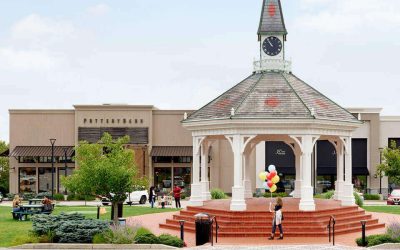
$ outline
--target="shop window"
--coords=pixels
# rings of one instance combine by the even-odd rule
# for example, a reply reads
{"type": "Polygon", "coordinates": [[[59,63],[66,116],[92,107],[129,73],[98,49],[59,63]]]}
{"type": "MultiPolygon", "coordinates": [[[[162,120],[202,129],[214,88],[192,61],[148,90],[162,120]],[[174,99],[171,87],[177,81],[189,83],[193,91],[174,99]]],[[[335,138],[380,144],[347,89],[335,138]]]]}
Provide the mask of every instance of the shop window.
{"type": "Polygon", "coordinates": [[[169,167],[160,168],[162,167],[158,167],[154,168],[154,182],[156,189],[158,192],[162,192],[165,194],[169,193],[172,189],[172,169],[173,168],[169,167]]]}
{"type": "Polygon", "coordinates": [[[160,156],[156,157],[153,157],[153,162],[156,163],[171,163],[172,161],[172,157],[160,156]]]}
{"type": "Polygon", "coordinates": [[[388,138],[388,147],[392,147],[392,143],[395,143],[396,147],[400,147],[400,138],[388,138]]]}
{"type": "Polygon", "coordinates": [[[74,163],[74,161],[73,157],[66,157],[66,159],[65,161],[65,157],[59,157],[58,162],[61,163],[74,163]]]}
{"type": "Polygon", "coordinates": [[[18,160],[19,163],[37,163],[38,161],[38,157],[26,156],[24,157],[19,157],[18,160]]]}
{"type": "MultiPolygon", "coordinates": [[[[51,181],[52,181],[52,177],[51,168],[46,168],[40,167],[42,168],[38,168],[39,172],[39,181],[38,179],[39,187],[39,192],[45,192],[50,191],[51,193],[51,188],[52,184],[51,181]]],[[[56,183],[54,178],[54,188],[56,183]]],[[[55,175],[55,173],[53,174],[55,175]]],[[[55,176],[53,177],[55,178],[55,176]]]]}
{"type": "Polygon", "coordinates": [[[185,193],[189,196],[190,194],[189,192],[191,180],[191,167],[174,167],[174,185],[176,185],[182,188],[185,193]]]}
{"type": "Polygon", "coordinates": [[[180,157],[173,157],[174,164],[175,163],[191,163],[192,161],[192,157],[188,156],[184,156],[180,157]]]}
{"type": "Polygon", "coordinates": [[[39,157],[39,163],[51,163],[51,156],[48,157],[48,156],[44,157],[39,157]]]}
{"type": "Polygon", "coordinates": [[[36,192],[36,180],[37,182],[36,173],[36,168],[20,168],[19,171],[19,191],[20,193],[31,192],[36,192]]]}
{"type": "Polygon", "coordinates": [[[70,167],[65,168],[67,169],[63,168],[59,168],[58,171],[57,181],[58,185],[58,193],[67,194],[68,192],[64,186],[62,184],[62,178],[60,177],[66,177],[72,175],[74,168],[70,167]]]}

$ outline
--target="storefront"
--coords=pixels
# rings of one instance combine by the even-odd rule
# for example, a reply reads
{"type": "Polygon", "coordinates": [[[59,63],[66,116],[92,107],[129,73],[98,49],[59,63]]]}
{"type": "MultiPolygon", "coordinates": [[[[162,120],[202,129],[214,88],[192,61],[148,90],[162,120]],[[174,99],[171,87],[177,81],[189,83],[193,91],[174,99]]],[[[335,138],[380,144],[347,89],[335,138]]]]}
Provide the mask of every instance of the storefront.
{"type": "Polygon", "coordinates": [[[151,153],[153,166],[154,185],[157,191],[161,193],[167,194],[171,192],[174,185],[181,187],[184,191],[184,195],[190,195],[191,174],[192,168],[192,147],[154,147],[151,153]]]}

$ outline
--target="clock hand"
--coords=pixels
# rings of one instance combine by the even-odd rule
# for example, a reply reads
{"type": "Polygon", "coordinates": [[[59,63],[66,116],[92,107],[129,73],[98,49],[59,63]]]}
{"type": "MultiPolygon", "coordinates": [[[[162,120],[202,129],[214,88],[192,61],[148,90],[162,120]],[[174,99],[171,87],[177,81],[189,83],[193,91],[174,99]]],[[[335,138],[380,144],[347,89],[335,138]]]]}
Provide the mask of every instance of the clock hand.
{"type": "Polygon", "coordinates": [[[271,47],[273,47],[273,46],[270,40],[267,38],[267,40],[271,47]]]}

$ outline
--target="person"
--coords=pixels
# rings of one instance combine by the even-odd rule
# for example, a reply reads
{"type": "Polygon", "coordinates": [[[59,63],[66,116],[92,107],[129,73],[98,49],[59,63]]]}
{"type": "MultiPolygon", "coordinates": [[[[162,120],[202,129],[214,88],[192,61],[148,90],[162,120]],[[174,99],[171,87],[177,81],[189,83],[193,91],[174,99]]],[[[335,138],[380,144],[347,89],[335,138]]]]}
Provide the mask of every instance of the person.
{"type": "Polygon", "coordinates": [[[279,197],[278,197],[273,211],[272,209],[271,204],[271,202],[269,208],[270,212],[274,212],[272,231],[271,235],[269,239],[269,240],[273,240],[275,235],[276,230],[276,226],[278,226],[279,227],[280,235],[279,239],[283,239],[283,230],[282,226],[283,214],[282,215],[283,202],[281,198],[279,197]]]}
{"type": "Polygon", "coordinates": [[[42,201],[42,203],[44,206],[43,210],[46,211],[51,211],[53,210],[52,203],[52,202],[46,195],[42,201]]]}
{"type": "MultiPolygon", "coordinates": [[[[21,200],[19,196],[20,195],[15,195],[13,201],[12,205],[13,207],[13,212],[20,212],[21,210],[20,206],[21,204],[21,200]]],[[[17,214],[17,216],[14,215],[14,218],[19,220],[23,219],[22,218],[21,214],[17,214]]]]}
{"type": "Polygon", "coordinates": [[[181,198],[182,189],[176,184],[175,183],[173,190],[172,189],[171,194],[172,192],[175,200],[175,202],[176,208],[181,208],[180,198],[181,198]]]}
{"type": "Polygon", "coordinates": [[[161,201],[161,208],[164,209],[165,207],[165,198],[163,193],[161,196],[160,203],[161,201]]]}
{"type": "Polygon", "coordinates": [[[155,199],[156,197],[155,188],[153,185],[151,188],[150,186],[149,195],[149,201],[151,205],[151,208],[154,208],[155,199]]]}

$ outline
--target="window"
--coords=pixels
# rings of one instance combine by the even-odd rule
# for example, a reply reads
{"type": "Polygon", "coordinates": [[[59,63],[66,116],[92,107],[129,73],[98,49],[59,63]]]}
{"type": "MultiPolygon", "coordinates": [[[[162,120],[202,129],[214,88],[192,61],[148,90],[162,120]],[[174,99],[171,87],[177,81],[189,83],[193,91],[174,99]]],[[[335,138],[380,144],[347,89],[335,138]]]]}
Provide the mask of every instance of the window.
{"type": "Polygon", "coordinates": [[[192,161],[192,157],[188,156],[184,156],[180,157],[173,157],[174,164],[175,163],[191,163],[192,161]]]}
{"type": "Polygon", "coordinates": [[[39,163],[51,163],[51,156],[49,157],[45,156],[47,157],[39,157],[39,163]]]}
{"type": "MultiPolygon", "coordinates": [[[[40,167],[42,168],[38,168],[39,172],[39,192],[45,192],[49,191],[51,192],[52,181],[52,177],[51,168],[46,168],[40,167]]],[[[54,188],[56,183],[54,178],[54,188]]],[[[55,175],[55,173],[53,174],[55,175]]],[[[55,178],[55,176],[53,177],[55,178]]]]}
{"type": "Polygon", "coordinates": [[[156,163],[171,163],[172,161],[172,157],[160,156],[156,157],[153,157],[153,162],[156,163]]]}
{"type": "Polygon", "coordinates": [[[36,192],[36,180],[37,182],[36,173],[36,168],[20,168],[19,171],[19,191],[20,193],[29,192],[36,192]]]}
{"type": "Polygon", "coordinates": [[[18,160],[19,163],[37,163],[38,161],[38,157],[25,156],[23,157],[19,157],[18,160]]]}
{"type": "Polygon", "coordinates": [[[154,168],[154,181],[156,189],[160,192],[162,192],[167,193],[171,191],[172,187],[172,179],[171,181],[172,175],[172,168],[170,167],[160,168],[162,167],[158,167],[154,168]]]}
{"type": "Polygon", "coordinates": [[[174,167],[174,185],[176,185],[184,189],[184,191],[188,192],[189,188],[190,190],[191,176],[191,167],[174,167]]]}
{"type": "Polygon", "coordinates": [[[396,147],[400,147],[400,138],[388,138],[388,147],[392,147],[392,144],[393,142],[396,143],[396,147]]]}
{"type": "Polygon", "coordinates": [[[67,191],[64,186],[63,186],[61,182],[62,176],[66,177],[72,175],[74,168],[70,167],[67,167],[67,169],[63,168],[59,168],[58,171],[57,181],[58,185],[58,193],[62,193],[66,194],[67,192],[67,191]]]}
{"type": "Polygon", "coordinates": [[[74,163],[74,161],[73,157],[66,157],[66,161],[65,162],[65,157],[59,157],[58,162],[61,163],[66,163],[64,162],[69,163],[74,163]]]}

